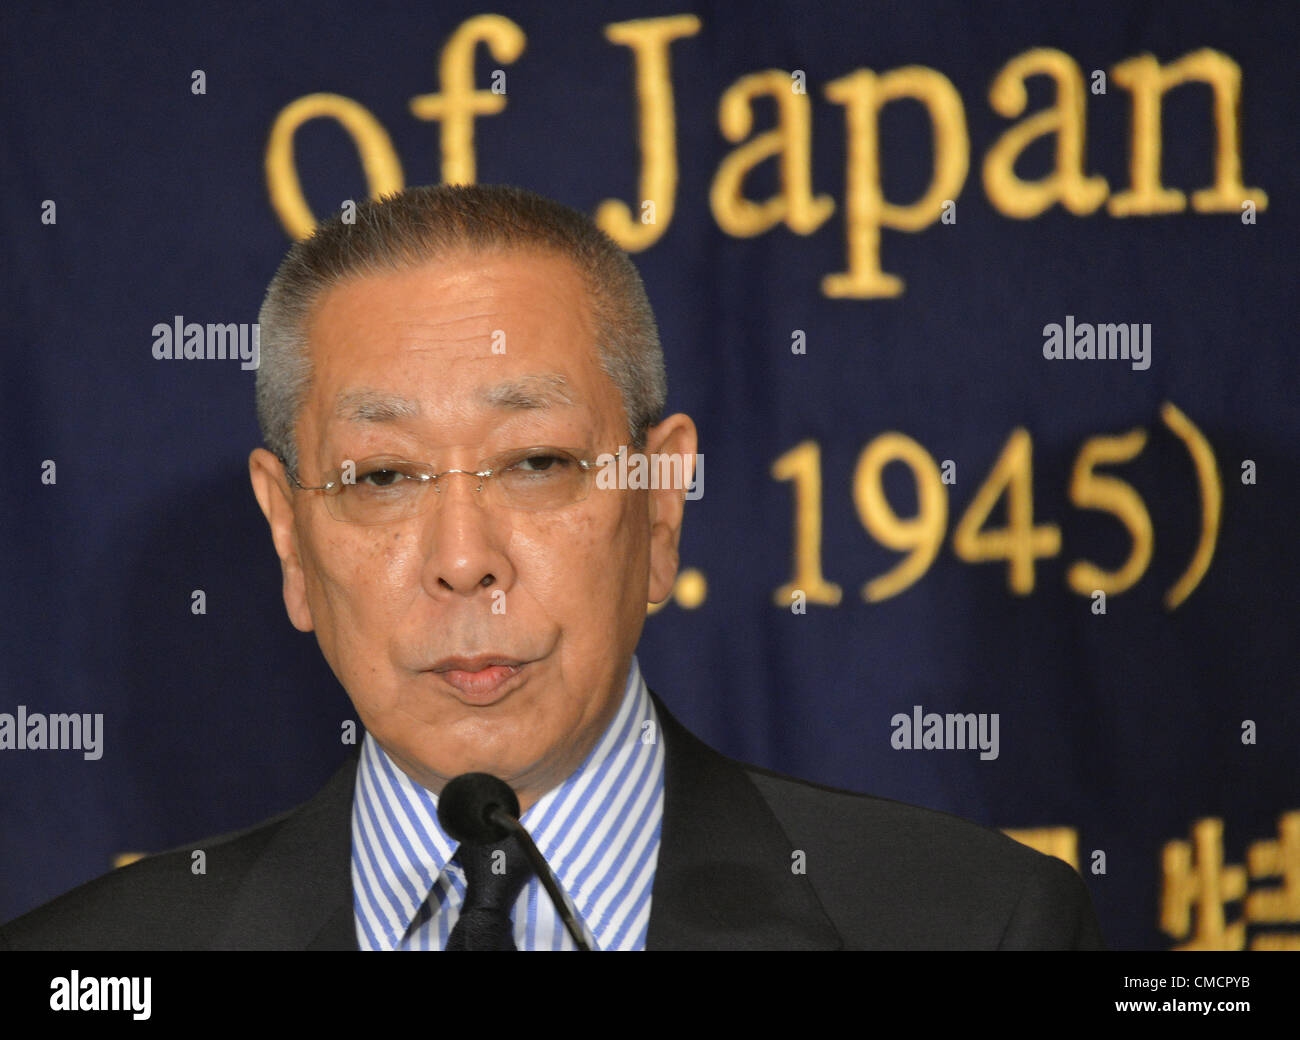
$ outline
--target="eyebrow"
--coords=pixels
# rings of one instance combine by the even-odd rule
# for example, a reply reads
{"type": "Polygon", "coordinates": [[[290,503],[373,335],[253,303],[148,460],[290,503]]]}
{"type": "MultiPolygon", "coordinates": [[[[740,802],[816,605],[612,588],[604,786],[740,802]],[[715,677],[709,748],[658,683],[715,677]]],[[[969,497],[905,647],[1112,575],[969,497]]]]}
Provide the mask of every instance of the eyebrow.
{"type": "MultiPolygon", "coordinates": [[[[488,407],[511,410],[545,409],[554,406],[570,406],[574,404],[565,375],[558,373],[532,373],[479,389],[478,399],[488,407]]],[[[339,392],[335,400],[334,417],[353,423],[390,423],[422,417],[423,411],[419,401],[388,392],[369,388],[359,388],[339,392]]]]}
{"type": "Polygon", "coordinates": [[[481,389],[479,396],[481,401],[490,407],[517,410],[540,409],[557,405],[572,406],[574,402],[568,391],[566,378],[561,373],[534,373],[481,389]]]}
{"type": "Polygon", "coordinates": [[[421,409],[417,401],[386,392],[365,388],[339,392],[335,399],[334,414],[336,418],[355,423],[384,423],[419,417],[421,409]]]}

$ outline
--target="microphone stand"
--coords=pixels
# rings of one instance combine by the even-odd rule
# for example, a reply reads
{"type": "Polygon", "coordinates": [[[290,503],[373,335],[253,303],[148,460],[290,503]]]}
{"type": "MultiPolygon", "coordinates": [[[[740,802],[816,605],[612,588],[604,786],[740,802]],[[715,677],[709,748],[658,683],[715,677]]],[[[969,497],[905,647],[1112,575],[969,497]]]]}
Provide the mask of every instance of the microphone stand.
{"type": "Polygon", "coordinates": [[[504,808],[498,805],[493,805],[487,816],[490,821],[517,836],[535,872],[541,881],[567,930],[579,950],[590,952],[591,948],[587,942],[571,910],[567,899],[559,887],[547,862],[536,846],[526,828],[504,808]]]}

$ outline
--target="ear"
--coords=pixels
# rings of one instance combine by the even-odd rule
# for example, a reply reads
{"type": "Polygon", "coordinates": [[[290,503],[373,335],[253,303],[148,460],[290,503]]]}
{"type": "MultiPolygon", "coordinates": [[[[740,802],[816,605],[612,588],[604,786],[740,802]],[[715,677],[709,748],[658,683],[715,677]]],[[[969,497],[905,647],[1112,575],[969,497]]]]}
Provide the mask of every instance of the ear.
{"type": "Polygon", "coordinates": [[[307,599],[305,579],[300,559],[292,493],[283,467],[278,458],[266,449],[258,448],[251,453],[249,459],[250,478],[257,501],[269,525],[274,546],[281,563],[283,582],[283,597],[290,621],[299,631],[310,632],[314,627],[307,599]]]}
{"type": "Polygon", "coordinates": [[[672,593],[679,564],[678,548],[684,512],[686,488],[694,480],[698,434],[693,422],[686,414],[676,413],[648,431],[645,450],[656,470],[682,475],[682,483],[659,481],[673,486],[649,489],[650,503],[650,568],[648,598],[651,603],[660,603],[672,593]],[[663,466],[654,465],[654,456],[665,453],[681,465],[663,466]]]}

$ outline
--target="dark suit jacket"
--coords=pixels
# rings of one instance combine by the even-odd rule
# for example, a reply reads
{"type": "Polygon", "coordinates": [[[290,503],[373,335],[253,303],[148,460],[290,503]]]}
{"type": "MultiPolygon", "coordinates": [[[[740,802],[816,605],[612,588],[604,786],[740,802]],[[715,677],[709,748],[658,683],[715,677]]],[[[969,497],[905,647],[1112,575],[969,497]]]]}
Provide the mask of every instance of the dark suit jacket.
{"type": "MultiPolygon", "coordinates": [[[[647,941],[649,949],[1035,949],[1100,948],[1101,938],[1086,887],[1069,865],[957,817],[892,801],[826,788],[733,761],[710,749],[681,726],[656,697],[665,748],[665,805],[647,941]]],[[[358,755],[354,755],[308,803],[250,829],[147,858],[98,878],[0,928],[0,945],[15,949],[356,949],[351,880],[351,809],[358,755]],[[206,875],[191,873],[191,850],[206,851],[206,875]]]]}

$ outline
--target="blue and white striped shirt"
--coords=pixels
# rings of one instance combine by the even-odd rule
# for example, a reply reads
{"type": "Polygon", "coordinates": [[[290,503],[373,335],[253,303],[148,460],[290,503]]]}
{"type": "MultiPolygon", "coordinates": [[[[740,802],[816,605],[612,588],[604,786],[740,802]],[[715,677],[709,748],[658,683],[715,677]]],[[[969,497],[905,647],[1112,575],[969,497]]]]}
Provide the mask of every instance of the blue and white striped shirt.
{"type": "MultiPolygon", "coordinates": [[[[559,786],[546,793],[520,817],[569,898],[594,950],[639,950],[645,947],[663,811],[664,756],[657,717],[634,655],[618,713],[582,764],[559,786]]],[[[439,827],[436,795],[406,776],[367,732],[363,740],[353,802],[351,867],[357,940],[361,950],[444,950],[464,899],[465,879],[459,863],[450,862],[458,845],[439,827]]],[[[566,950],[576,948],[538,880],[532,877],[513,908],[515,945],[521,950],[566,950]]]]}

